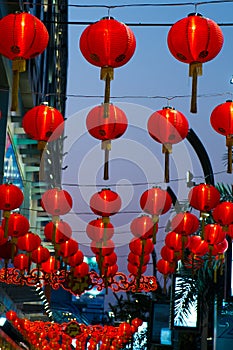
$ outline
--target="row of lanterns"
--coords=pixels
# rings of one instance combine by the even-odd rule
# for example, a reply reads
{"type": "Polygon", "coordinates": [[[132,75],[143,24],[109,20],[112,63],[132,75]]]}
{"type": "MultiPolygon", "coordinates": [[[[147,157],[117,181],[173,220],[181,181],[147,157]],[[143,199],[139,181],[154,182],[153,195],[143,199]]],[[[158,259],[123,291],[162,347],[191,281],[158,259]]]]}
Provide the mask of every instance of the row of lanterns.
{"type": "Polygon", "coordinates": [[[58,350],[69,350],[74,339],[76,342],[76,349],[85,350],[94,350],[98,349],[103,350],[119,350],[125,347],[125,346],[131,339],[133,335],[138,329],[138,327],[142,325],[142,320],[138,318],[132,319],[130,323],[126,322],[119,323],[119,326],[111,326],[91,325],[89,326],[81,324],[74,320],[67,323],[58,324],[49,322],[37,321],[33,322],[27,319],[20,319],[13,310],[9,310],[6,314],[7,318],[14,326],[32,345],[34,349],[49,350],[49,349],[58,350]],[[89,345],[86,348],[87,340],[89,345]]]}

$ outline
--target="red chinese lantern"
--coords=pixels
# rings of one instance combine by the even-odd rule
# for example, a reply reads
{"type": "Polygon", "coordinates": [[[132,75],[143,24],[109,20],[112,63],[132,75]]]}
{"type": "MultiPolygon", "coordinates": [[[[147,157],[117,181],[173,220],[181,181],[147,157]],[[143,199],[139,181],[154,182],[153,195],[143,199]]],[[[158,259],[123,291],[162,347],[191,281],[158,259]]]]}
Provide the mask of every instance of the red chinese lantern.
{"type": "Polygon", "coordinates": [[[5,223],[4,227],[5,237],[7,237],[8,233],[8,224],[10,215],[10,211],[16,209],[20,207],[24,199],[24,196],[20,188],[15,185],[11,184],[3,184],[1,185],[0,186],[0,210],[3,210],[3,216],[5,219],[5,223]]]}
{"type": "Polygon", "coordinates": [[[113,241],[112,240],[108,240],[104,245],[104,242],[100,242],[92,241],[91,244],[91,249],[94,254],[101,254],[103,256],[109,255],[114,251],[115,245],[113,241]]]}
{"type": "MultiPolygon", "coordinates": [[[[28,232],[30,227],[29,222],[27,218],[21,214],[17,213],[14,213],[10,214],[8,222],[8,235],[15,238],[22,236],[28,232]]],[[[3,219],[2,224],[3,230],[5,227],[5,219],[3,219]]]]}
{"type": "Polygon", "coordinates": [[[189,65],[189,74],[192,78],[192,94],[191,107],[190,111],[193,113],[197,113],[197,105],[196,101],[197,97],[197,77],[202,75],[202,64],[211,60],[216,57],[222,48],[224,40],[222,32],[219,26],[212,20],[197,13],[190,13],[187,17],[180,20],[173,24],[168,33],[167,40],[168,47],[172,55],[178,60],[189,65]]]}
{"type": "Polygon", "coordinates": [[[207,224],[204,229],[204,240],[210,245],[208,246],[212,246],[221,242],[225,239],[225,233],[222,229],[221,225],[217,224],[207,224]]]}
{"type": "Polygon", "coordinates": [[[108,167],[109,159],[109,152],[111,149],[111,140],[119,138],[124,134],[127,128],[128,124],[127,118],[124,112],[119,108],[112,104],[106,103],[99,106],[94,107],[88,114],[86,120],[86,125],[89,133],[93,137],[102,141],[102,148],[105,152],[104,171],[104,180],[109,179],[108,167]]]}
{"type": "Polygon", "coordinates": [[[110,83],[114,76],[114,69],[123,66],[130,60],[134,53],[136,46],[136,39],[131,29],[126,25],[110,17],[105,17],[100,20],[88,26],[83,32],[80,38],[80,50],[85,59],[94,66],[101,67],[101,72],[100,76],[101,80],[105,80],[105,94],[104,103],[109,103],[110,97],[110,83]]]}
{"type": "Polygon", "coordinates": [[[211,114],[210,119],[210,121],[211,125],[216,132],[226,137],[226,144],[228,151],[228,164],[227,171],[228,173],[232,173],[232,160],[233,132],[233,103],[231,100],[227,100],[226,102],[219,105],[215,107],[211,114]]]}
{"type": "Polygon", "coordinates": [[[21,236],[18,238],[17,245],[20,250],[23,250],[27,252],[31,252],[39,247],[41,243],[41,239],[37,234],[30,232],[29,232],[23,236],[21,236]]]}
{"type": "Polygon", "coordinates": [[[145,191],[141,196],[140,201],[140,205],[143,211],[151,215],[152,215],[152,219],[154,224],[156,224],[159,220],[159,216],[165,213],[170,210],[172,204],[172,200],[168,192],[157,187],[154,187],[150,189],[145,191]]]}
{"type": "Polygon", "coordinates": [[[161,256],[162,259],[167,261],[171,263],[173,263],[181,259],[182,258],[182,254],[180,250],[176,251],[175,250],[170,248],[166,245],[162,247],[160,252],[161,256]]]}
{"type": "Polygon", "coordinates": [[[104,217],[102,218],[108,217],[115,214],[120,210],[121,206],[121,199],[119,195],[115,192],[109,189],[102,189],[101,191],[94,194],[92,196],[90,200],[90,207],[93,212],[97,215],[104,217]]]}
{"type": "Polygon", "coordinates": [[[165,172],[164,179],[166,183],[169,182],[169,156],[172,152],[172,145],[181,142],[187,136],[189,127],[188,121],[186,117],[180,112],[173,108],[169,107],[164,107],[163,109],[155,112],[149,117],[147,125],[148,131],[150,136],[156,141],[162,144],[162,151],[165,155],[165,172]]]}
{"type": "Polygon", "coordinates": [[[86,232],[88,237],[92,240],[98,242],[105,242],[113,237],[114,231],[114,227],[109,221],[106,225],[101,217],[96,219],[89,222],[86,228],[86,232]]]}
{"type": "Polygon", "coordinates": [[[15,311],[11,310],[10,310],[6,312],[6,316],[7,320],[12,321],[14,321],[18,319],[17,313],[15,311]]]}
{"type": "Polygon", "coordinates": [[[35,107],[29,110],[24,116],[22,121],[22,125],[26,134],[32,139],[37,140],[39,149],[44,149],[45,144],[49,141],[53,141],[59,138],[63,132],[64,128],[64,119],[61,113],[56,109],[52,107],[45,104],[40,105],[35,107]]]}
{"type": "Polygon", "coordinates": [[[44,24],[36,17],[31,14],[24,12],[23,13],[17,12],[16,13],[7,15],[0,20],[0,53],[12,61],[13,80],[12,95],[12,103],[11,110],[16,112],[18,105],[18,95],[19,77],[19,73],[26,71],[26,62],[25,60],[33,58],[39,55],[46,49],[49,38],[48,32],[44,24]]]}
{"type": "Polygon", "coordinates": [[[72,198],[69,193],[65,190],[63,190],[58,188],[54,188],[46,191],[42,196],[41,201],[41,205],[44,210],[53,216],[57,217],[57,216],[66,214],[71,210],[72,206],[73,203],[72,198]]]}
{"type": "Polygon", "coordinates": [[[118,266],[117,264],[113,264],[115,265],[105,267],[102,268],[101,274],[108,278],[111,277],[115,276],[118,270],[118,266]]]}
{"type": "Polygon", "coordinates": [[[84,259],[84,255],[82,251],[80,250],[79,250],[73,255],[68,257],[67,261],[68,265],[71,265],[69,266],[73,267],[80,265],[83,261],[84,259]]]}
{"type": "Polygon", "coordinates": [[[227,231],[229,225],[233,224],[233,203],[228,201],[225,201],[220,203],[212,210],[213,219],[222,226],[225,231],[227,231]]]}
{"type": "Polygon", "coordinates": [[[36,263],[38,265],[42,264],[42,263],[47,261],[50,257],[50,253],[48,249],[47,248],[40,245],[39,247],[32,251],[31,258],[32,262],[36,263]]]}
{"type": "Polygon", "coordinates": [[[165,244],[171,249],[175,251],[173,252],[179,256],[179,255],[182,250],[182,255],[184,250],[188,245],[189,241],[189,237],[184,235],[181,235],[173,231],[169,231],[171,232],[168,232],[165,238],[165,244]]]}
{"type": "Polygon", "coordinates": [[[129,248],[132,253],[140,256],[144,255],[148,255],[149,254],[153,251],[154,247],[154,244],[153,244],[151,239],[143,240],[138,238],[136,239],[132,239],[129,244],[129,248]]]}
{"type": "Polygon", "coordinates": [[[50,222],[44,226],[44,234],[46,239],[54,244],[59,244],[64,242],[70,239],[72,235],[72,230],[70,226],[67,222],[60,220],[62,221],[50,222]]]}
{"type": "Polygon", "coordinates": [[[215,207],[219,204],[220,198],[220,192],[213,186],[214,185],[201,183],[201,184],[195,186],[189,191],[188,198],[190,205],[194,208],[200,211],[201,218],[202,222],[202,233],[203,235],[204,225],[204,221],[207,214],[209,212],[215,207]]]}
{"type": "Polygon", "coordinates": [[[20,270],[22,274],[28,267],[29,263],[29,259],[27,255],[25,254],[19,254],[14,257],[13,262],[15,268],[20,270]]]}
{"type": "Polygon", "coordinates": [[[137,328],[143,324],[143,321],[139,318],[135,318],[131,321],[131,325],[135,326],[137,328]]]}
{"type": "Polygon", "coordinates": [[[86,276],[89,272],[89,266],[86,262],[82,262],[82,263],[75,267],[74,268],[72,271],[74,276],[77,278],[82,278],[86,276]]]}
{"type": "Polygon", "coordinates": [[[154,225],[152,218],[146,215],[143,215],[139,217],[134,219],[133,219],[130,225],[130,229],[133,235],[137,238],[145,239],[149,238],[153,238],[153,243],[157,242],[156,241],[156,236],[155,236],[158,231],[158,223],[155,223],[154,225]]]}
{"type": "Polygon", "coordinates": [[[199,219],[193,214],[189,212],[183,212],[175,215],[171,221],[171,230],[182,235],[190,235],[194,233],[198,230],[199,226],[199,219]]]}
{"type": "Polygon", "coordinates": [[[60,244],[58,250],[58,254],[64,258],[67,258],[77,253],[79,245],[78,246],[78,242],[72,239],[70,239],[60,244]]]}
{"type": "Polygon", "coordinates": [[[47,261],[42,263],[41,266],[41,270],[45,272],[45,273],[49,273],[50,274],[58,270],[60,266],[59,261],[56,260],[54,256],[50,256],[50,257],[47,261]]]}
{"type": "Polygon", "coordinates": [[[189,242],[189,247],[188,247],[194,257],[197,255],[198,256],[204,256],[208,251],[208,243],[205,241],[199,236],[191,236],[189,242]]]}
{"type": "Polygon", "coordinates": [[[148,264],[150,260],[150,256],[149,254],[145,254],[142,256],[137,255],[131,252],[128,255],[128,262],[138,267],[141,265],[139,264],[146,265],[148,264]]]}
{"type": "Polygon", "coordinates": [[[156,265],[158,273],[159,272],[163,275],[164,279],[164,285],[163,290],[165,294],[166,292],[166,283],[168,276],[169,275],[175,272],[175,266],[169,262],[163,259],[159,259],[156,265]]]}

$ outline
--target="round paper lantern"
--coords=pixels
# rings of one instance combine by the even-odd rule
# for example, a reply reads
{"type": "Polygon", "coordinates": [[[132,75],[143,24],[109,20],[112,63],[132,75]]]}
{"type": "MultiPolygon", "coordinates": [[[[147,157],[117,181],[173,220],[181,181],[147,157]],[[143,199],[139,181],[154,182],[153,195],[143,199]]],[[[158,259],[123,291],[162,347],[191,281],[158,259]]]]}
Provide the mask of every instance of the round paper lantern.
{"type": "Polygon", "coordinates": [[[50,222],[44,226],[44,234],[46,239],[49,241],[53,242],[53,244],[59,244],[64,242],[70,239],[72,235],[72,230],[70,226],[67,222],[60,220],[62,221],[50,222]]]}
{"type": "Polygon", "coordinates": [[[115,245],[113,241],[111,240],[109,240],[104,243],[105,242],[100,242],[92,241],[91,244],[91,249],[94,254],[101,254],[103,256],[109,255],[114,251],[115,245]]]}
{"type": "Polygon", "coordinates": [[[25,254],[19,254],[15,256],[13,260],[13,264],[15,268],[19,269],[22,273],[28,268],[29,263],[29,259],[27,255],[25,254]]]}
{"type": "Polygon", "coordinates": [[[87,116],[86,121],[86,125],[89,133],[93,137],[102,141],[101,147],[105,151],[104,168],[104,181],[109,179],[108,163],[109,165],[109,152],[111,149],[111,140],[119,138],[124,134],[126,130],[128,125],[128,121],[124,111],[112,104],[108,103],[104,103],[91,109],[87,116]]]}
{"type": "Polygon", "coordinates": [[[196,114],[197,110],[196,98],[197,100],[197,77],[202,75],[202,64],[211,60],[216,57],[221,50],[224,42],[223,34],[219,26],[212,20],[197,13],[190,13],[187,17],[180,20],[173,24],[168,33],[167,40],[168,47],[172,55],[179,61],[189,64],[189,74],[192,78],[192,89],[191,112],[196,114]]]}
{"type": "Polygon", "coordinates": [[[47,261],[42,263],[41,266],[41,270],[45,272],[45,273],[49,273],[50,274],[58,270],[59,270],[60,265],[59,261],[56,260],[54,256],[50,256],[50,257],[47,261]]]}
{"type": "Polygon", "coordinates": [[[165,213],[170,210],[172,204],[172,200],[168,192],[157,187],[154,187],[150,189],[145,191],[141,196],[140,201],[140,205],[143,211],[151,215],[152,215],[152,219],[154,223],[158,222],[159,218],[159,216],[165,213]]]}
{"type": "Polygon", "coordinates": [[[48,249],[47,248],[40,245],[39,247],[32,251],[31,258],[32,262],[36,263],[38,265],[42,264],[42,263],[47,261],[50,257],[50,253],[48,249]]]}
{"type": "Polygon", "coordinates": [[[169,275],[175,272],[175,266],[169,262],[163,259],[159,259],[156,264],[157,271],[161,273],[163,276],[164,280],[164,284],[163,288],[165,294],[166,291],[166,283],[168,275],[169,275]]]}
{"type": "Polygon", "coordinates": [[[121,199],[119,195],[115,192],[109,189],[102,189],[101,191],[94,194],[92,196],[90,200],[90,208],[96,215],[101,216],[103,217],[106,222],[109,222],[109,216],[116,214],[120,209],[121,207],[121,199]]]}
{"type": "Polygon", "coordinates": [[[86,262],[82,262],[82,263],[75,267],[74,267],[73,271],[73,275],[77,278],[82,278],[86,276],[89,272],[89,266],[86,262]]]}
{"type": "Polygon", "coordinates": [[[26,64],[25,60],[33,58],[42,53],[46,48],[48,44],[49,38],[48,32],[44,24],[36,17],[31,14],[24,12],[16,12],[16,13],[7,15],[0,20],[0,53],[12,61],[13,80],[12,95],[12,103],[11,110],[16,112],[18,105],[18,95],[19,73],[26,70],[26,64]]]}
{"type": "Polygon", "coordinates": [[[72,198],[69,193],[65,190],[63,190],[58,188],[54,188],[46,191],[42,196],[41,201],[41,205],[44,210],[53,216],[65,215],[66,214],[71,210],[72,206],[73,203],[72,198]]]}
{"type": "Polygon", "coordinates": [[[60,244],[58,250],[58,254],[64,258],[67,258],[73,255],[78,251],[78,246],[79,248],[78,242],[72,239],[70,239],[60,244]]]}
{"type": "Polygon", "coordinates": [[[166,245],[162,247],[160,252],[161,256],[161,258],[171,263],[173,263],[181,259],[182,257],[182,252],[180,250],[176,251],[175,250],[170,248],[166,245]]]}
{"type": "Polygon", "coordinates": [[[17,313],[15,311],[11,310],[10,310],[6,312],[6,316],[7,320],[12,321],[14,321],[18,319],[17,313]]]}
{"type": "Polygon", "coordinates": [[[102,218],[98,218],[89,222],[86,228],[86,232],[88,237],[92,240],[98,242],[105,242],[113,237],[114,231],[114,226],[109,222],[105,224],[103,219],[102,218]]]}
{"type": "Polygon", "coordinates": [[[204,256],[208,251],[208,243],[205,241],[199,236],[191,236],[189,242],[189,249],[193,255],[193,256],[197,255],[198,256],[204,256]]]}
{"type": "Polygon", "coordinates": [[[79,250],[73,255],[68,257],[67,261],[68,265],[71,265],[69,266],[74,267],[79,265],[83,262],[84,258],[84,255],[81,250],[79,250]]]}
{"type": "Polygon", "coordinates": [[[199,220],[195,215],[191,213],[186,211],[186,212],[179,213],[175,215],[171,221],[171,230],[182,235],[190,235],[194,233],[198,230],[199,226],[199,220]]]}
{"type": "MultiPolygon", "coordinates": [[[[17,213],[14,213],[10,214],[8,222],[8,234],[9,236],[17,238],[17,237],[22,236],[28,232],[30,227],[29,222],[27,218],[21,214],[17,213]]],[[[3,219],[2,224],[3,230],[5,227],[5,219],[3,219]]]]}
{"type": "Polygon", "coordinates": [[[137,255],[131,252],[128,255],[128,262],[131,263],[131,264],[139,267],[141,265],[139,264],[146,265],[148,264],[150,260],[150,256],[149,254],[145,254],[142,256],[137,255]]]}
{"type": "Polygon", "coordinates": [[[180,112],[173,108],[169,107],[164,107],[163,109],[155,112],[150,116],[148,120],[147,127],[149,134],[154,140],[162,144],[162,151],[165,155],[165,172],[164,179],[166,183],[169,182],[169,156],[172,152],[172,145],[180,142],[188,135],[189,126],[187,118],[180,112]]]}
{"type": "Polygon", "coordinates": [[[156,241],[155,236],[158,231],[158,223],[156,223],[154,224],[152,218],[146,215],[143,215],[139,217],[134,219],[133,219],[130,225],[130,229],[132,234],[137,238],[147,239],[148,238],[153,238],[153,244],[156,241]]]}
{"type": "Polygon", "coordinates": [[[168,232],[165,238],[165,244],[176,253],[179,255],[180,251],[182,251],[183,253],[184,249],[188,246],[189,241],[189,237],[184,235],[181,235],[173,231],[169,231],[171,232],[168,232]]]}
{"type": "Polygon", "coordinates": [[[154,248],[154,244],[153,244],[151,239],[143,240],[138,238],[136,239],[132,239],[129,244],[129,248],[132,253],[140,256],[142,255],[146,255],[150,254],[153,250],[154,248]]]}
{"type": "Polygon", "coordinates": [[[201,183],[201,184],[195,186],[189,191],[188,198],[190,205],[194,208],[198,210],[202,213],[205,213],[210,211],[219,203],[220,199],[220,194],[218,190],[213,186],[214,185],[201,183]]]}
{"type": "Polygon", "coordinates": [[[101,272],[100,270],[101,275],[103,275],[108,278],[111,277],[115,276],[118,270],[118,266],[117,264],[113,264],[115,265],[104,267],[103,265],[102,270],[101,272]]]}
{"type": "Polygon", "coordinates": [[[228,164],[227,171],[228,173],[232,173],[232,160],[233,132],[233,103],[231,100],[227,100],[226,102],[219,105],[215,107],[211,114],[210,119],[210,121],[211,125],[216,132],[226,137],[226,144],[228,151],[228,164]]]}
{"type": "MultiPolygon", "coordinates": [[[[103,268],[115,265],[117,262],[117,256],[115,252],[113,252],[109,255],[104,256],[102,261],[101,262],[103,268]]],[[[101,259],[100,255],[97,255],[96,257],[97,263],[99,263],[101,259]]]]}
{"type": "Polygon", "coordinates": [[[47,141],[53,141],[59,138],[62,134],[64,130],[64,118],[60,112],[56,109],[52,107],[45,104],[40,105],[35,107],[29,110],[24,116],[22,120],[22,125],[26,134],[32,139],[39,141],[38,148],[43,149],[47,141]]]}
{"type": "Polygon", "coordinates": [[[225,239],[225,233],[222,229],[221,225],[217,224],[206,224],[204,230],[204,240],[210,245],[208,246],[212,245],[217,244],[221,242],[225,239]]]}
{"type": "Polygon", "coordinates": [[[232,224],[233,224],[233,203],[228,201],[224,201],[220,203],[212,210],[213,219],[223,227],[223,229],[227,231],[228,226],[232,224]]]}
{"type": "Polygon", "coordinates": [[[142,274],[146,272],[147,266],[145,265],[140,266],[136,266],[136,265],[129,262],[127,266],[127,268],[130,274],[131,274],[137,277],[137,284],[142,274]]]}
{"type": "Polygon", "coordinates": [[[41,239],[37,234],[30,232],[29,232],[23,236],[21,236],[18,238],[17,245],[20,250],[23,250],[27,252],[31,252],[39,247],[41,243],[41,239]]]}
{"type": "Polygon", "coordinates": [[[5,222],[4,227],[5,237],[7,237],[8,233],[8,225],[10,213],[10,211],[16,209],[20,207],[24,199],[24,196],[20,188],[15,185],[11,184],[3,184],[1,185],[0,186],[0,210],[3,210],[3,217],[5,218],[5,222]]]}

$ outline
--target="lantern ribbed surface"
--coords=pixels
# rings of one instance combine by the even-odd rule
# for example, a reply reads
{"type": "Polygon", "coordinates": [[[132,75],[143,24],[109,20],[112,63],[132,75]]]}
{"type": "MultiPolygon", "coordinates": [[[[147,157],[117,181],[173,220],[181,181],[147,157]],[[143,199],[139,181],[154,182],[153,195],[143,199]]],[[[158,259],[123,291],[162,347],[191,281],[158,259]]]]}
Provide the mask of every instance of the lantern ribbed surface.
{"type": "Polygon", "coordinates": [[[48,32],[44,24],[36,17],[28,13],[25,12],[21,13],[10,14],[4,17],[0,21],[0,53],[4,56],[12,60],[17,58],[28,59],[33,58],[42,53],[46,48],[48,44],[49,38],[48,32]]]}
{"type": "Polygon", "coordinates": [[[80,38],[80,50],[86,60],[93,65],[100,67],[108,66],[114,68],[122,66],[126,64],[130,60],[134,53],[136,46],[136,42],[135,37],[131,29],[126,25],[110,17],[106,17],[88,26],[83,32],[80,38]]]}
{"type": "Polygon", "coordinates": [[[0,186],[0,210],[4,210],[8,211],[16,209],[21,206],[22,203],[24,199],[24,197],[23,193],[20,188],[13,184],[3,184],[1,185],[0,186]]]}
{"type": "Polygon", "coordinates": [[[155,112],[149,117],[147,125],[148,131],[151,137],[158,142],[164,144],[168,143],[169,144],[174,144],[179,142],[183,140],[187,136],[189,127],[188,121],[186,117],[182,113],[178,111],[173,108],[168,107],[164,107],[163,109],[155,112]]]}
{"type": "Polygon", "coordinates": [[[116,139],[122,136],[126,130],[128,125],[127,118],[124,111],[112,104],[102,104],[91,109],[87,116],[86,120],[86,124],[88,131],[90,135],[97,139],[104,141],[105,140],[111,140],[116,139]]]}
{"type": "Polygon", "coordinates": [[[22,125],[26,134],[32,139],[39,141],[53,141],[60,137],[64,130],[64,119],[61,113],[56,109],[52,107],[42,104],[31,109],[25,114],[22,121],[22,125]]]}
{"type": "Polygon", "coordinates": [[[206,18],[201,15],[195,13],[189,15],[185,18],[184,18],[173,24],[169,31],[168,35],[167,40],[168,47],[171,53],[176,59],[185,63],[189,63],[198,62],[203,63],[212,60],[220,51],[223,45],[224,40],[222,31],[221,30],[217,23],[210,19],[206,18]]]}
{"type": "Polygon", "coordinates": [[[115,192],[109,189],[102,189],[101,191],[94,194],[92,196],[90,200],[90,207],[91,209],[95,214],[103,217],[107,217],[115,214],[120,211],[121,205],[121,199],[119,195],[115,192]]]}
{"type": "Polygon", "coordinates": [[[149,214],[154,215],[160,215],[165,213],[169,210],[170,210],[172,204],[172,200],[169,194],[166,190],[161,189],[157,187],[154,187],[150,189],[145,191],[141,196],[140,201],[140,205],[143,211],[149,214]]]}
{"type": "Polygon", "coordinates": [[[63,190],[58,188],[54,188],[46,191],[42,196],[41,200],[41,204],[42,208],[50,214],[54,216],[63,215],[67,214],[71,209],[73,203],[72,198],[69,193],[65,190],[63,190]]]}
{"type": "Polygon", "coordinates": [[[215,107],[211,114],[210,119],[210,121],[211,125],[216,132],[225,136],[233,134],[233,102],[229,100],[215,107]]]}

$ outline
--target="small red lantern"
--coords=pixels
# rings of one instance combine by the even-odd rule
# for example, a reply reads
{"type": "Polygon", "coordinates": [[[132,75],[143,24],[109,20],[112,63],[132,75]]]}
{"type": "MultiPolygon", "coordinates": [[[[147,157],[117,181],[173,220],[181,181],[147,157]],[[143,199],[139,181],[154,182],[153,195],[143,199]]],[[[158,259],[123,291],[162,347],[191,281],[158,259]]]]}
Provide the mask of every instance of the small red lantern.
{"type": "Polygon", "coordinates": [[[200,211],[201,213],[205,215],[205,213],[210,211],[219,203],[220,199],[220,194],[218,190],[213,186],[214,185],[201,183],[202,184],[197,185],[190,190],[188,195],[188,199],[191,206],[196,209],[200,211]]]}
{"type": "Polygon", "coordinates": [[[45,104],[40,105],[35,107],[29,110],[24,116],[22,121],[22,125],[26,134],[31,138],[38,141],[38,148],[43,150],[46,143],[47,142],[53,141],[59,138],[63,132],[64,128],[64,118],[60,112],[56,109],[45,104]]]}
{"type": "Polygon", "coordinates": [[[115,214],[120,210],[121,206],[121,199],[119,195],[115,192],[109,189],[102,189],[101,191],[94,194],[92,196],[90,200],[90,207],[93,212],[97,215],[104,217],[108,217],[115,214]]]}
{"type": "Polygon", "coordinates": [[[91,220],[93,221],[89,222],[86,228],[86,232],[88,237],[92,240],[98,242],[105,242],[113,237],[114,231],[114,226],[109,222],[106,224],[105,224],[103,219],[102,218],[98,218],[95,220],[91,220]]]}
{"type": "Polygon", "coordinates": [[[80,50],[85,59],[94,66],[101,67],[101,72],[100,76],[101,80],[105,80],[105,96],[104,103],[109,103],[110,97],[110,83],[114,76],[114,68],[120,67],[126,64],[130,60],[134,53],[136,46],[136,42],[134,34],[128,26],[110,17],[105,17],[100,20],[88,26],[83,32],[80,38],[80,50]]]}
{"type": "Polygon", "coordinates": [[[199,226],[199,220],[195,215],[191,213],[186,211],[186,212],[176,214],[171,221],[171,229],[177,233],[181,234],[182,235],[190,235],[194,233],[198,230],[199,226]]]}
{"type": "Polygon", "coordinates": [[[143,211],[151,215],[152,215],[152,219],[154,224],[158,222],[159,218],[159,216],[165,213],[170,210],[172,204],[172,200],[168,192],[157,187],[154,187],[150,189],[145,191],[141,196],[140,201],[140,205],[143,211]]]}
{"type": "Polygon", "coordinates": [[[149,238],[153,238],[153,243],[157,242],[156,241],[156,236],[155,236],[158,231],[158,223],[156,223],[154,224],[152,218],[146,215],[143,215],[139,217],[134,219],[133,219],[130,225],[130,229],[133,235],[137,238],[145,239],[149,238]]]}
{"type": "Polygon", "coordinates": [[[136,239],[132,239],[129,244],[130,251],[134,254],[139,255],[139,256],[146,255],[150,254],[153,250],[154,248],[154,244],[153,244],[151,239],[143,240],[138,238],[136,239]]]}
{"type": "MultiPolygon", "coordinates": [[[[15,238],[22,236],[28,232],[30,227],[28,219],[24,216],[18,213],[12,213],[9,218],[8,223],[8,235],[15,238]]],[[[5,226],[5,219],[3,219],[2,224],[3,230],[5,226]]]]}
{"type": "Polygon", "coordinates": [[[222,32],[219,26],[212,20],[204,17],[200,14],[196,13],[191,13],[186,17],[173,24],[168,33],[167,40],[168,47],[172,55],[179,61],[189,64],[189,74],[192,78],[192,89],[191,112],[196,114],[197,110],[196,100],[197,98],[197,77],[202,75],[202,64],[211,60],[216,57],[222,48],[224,40],[222,32]]]}
{"type": "Polygon", "coordinates": [[[11,184],[3,184],[1,185],[0,186],[0,210],[3,210],[3,216],[5,219],[5,223],[4,227],[5,237],[7,237],[8,233],[8,224],[10,215],[10,211],[16,209],[20,207],[24,199],[24,196],[20,188],[15,185],[11,184]]]}
{"type": "Polygon", "coordinates": [[[25,254],[19,254],[14,257],[13,262],[15,268],[20,270],[22,274],[28,267],[29,263],[29,259],[27,255],[25,254]]]}
{"type": "Polygon", "coordinates": [[[228,173],[232,173],[232,157],[233,135],[233,103],[231,100],[227,100],[226,102],[219,105],[215,107],[211,114],[210,119],[211,126],[212,126],[214,130],[220,134],[225,136],[226,138],[226,144],[228,151],[228,164],[227,171],[228,173]]]}
{"type": "Polygon", "coordinates": [[[93,241],[91,243],[91,249],[94,254],[101,254],[103,256],[109,255],[114,251],[115,245],[113,241],[111,240],[107,240],[105,244],[103,242],[99,242],[93,241]]]}
{"type": "Polygon", "coordinates": [[[42,263],[47,261],[50,257],[50,253],[48,249],[47,248],[40,245],[39,247],[32,251],[31,258],[32,262],[37,263],[35,264],[40,265],[42,263]]]}
{"type": "Polygon", "coordinates": [[[146,272],[147,266],[147,265],[138,266],[129,262],[127,266],[127,268],[130,274],[131,274],[137,277],[137,282],[138,286],[136,287],[139,287],[139,280],[142,274],[146,272]]]}
{"type": "Polygon", "coordinates": [[[12,321],[14,321],[18,319],[17,313],[15,311],[11,310],[10,310],[6,312],[6,316],[7,320],[12,321]]]}
{"type": "Polygon", "coordinates": [[[174,250],[174,253],[179,255],[181,250],[183,253],[184,249],[188,246],[189,241],[189,237],[184,235],[181,235],[173,231],[169,231],[171,232],[168,232],[165,238],[165,243],[170,249],[174,250]]]}
{"type": "Polygon", "coordinates": [[[50,274],[58,270],[59,270],[60,265],[59,261],[56,260],[54,256],[50,256],[50,257],[47,261],[42,263],[41,266],[41,270],[45,272],[45,273],[49,273],[50,274]]]}
{"type": "Polygon", "coordinates": [[[84,255],[81,250],[77,250],[77,252],[73,255],[68,257],[67,261],[68,265],[71,265],[69,266],[74,267],[79,265],[83,262],[84,258],[84,255]]]}
{"type": "Polygon", "coordinates": [[[142,256],[137,255],[131,252],[128,255],[128,262],[138,267],[141,265],[139,264],[146,265],[148,264],[150,260],[150,256],[149,254],[145,254],[142,256]]]}
{"type": "Polygon", "coordinates": [[[13,78],[12,97],[12,105],[11,110],[16,112],[18,105],[18,95],[19,73],[26,71],[26,64],[25,60],[33,58],[39,55],[46,49],[49,38],[48,32],[44,24],[36,17],[31,14],[24,12],[17,12],[14,14],[10,14],[2,18],[0,22],[0,53],[12,61],[13,78]]]}
{"type": "Polygon", "coordinates": [[[44,226],[44,234],[46,239],[54,244],[59,244],[64,242],[70,239],[72,235],[72,230],[70,226],[67,222],[60,220],[62,221],[50,222],[44,226]]]}
{"type": "Polygon", "coordinates": [[[73,203],[72,198],[69,193],[65,190],[64,190],[57,188],[47,190],[42,196],[41,201],[42,208],[51,215],[56,217],[60,215],[64,215],[68,213],[71,209],[73,203]]]}
{"type": "Polygon", "coordinates": [[[161,258],[171,263],[173,263],[181,259],[182,258],[182,254],[180,250],[176,251],[175,250],[170,248],[166,245],[162,247],[160,252],[161,256],[161,258]]]}
{"type": "Polygon", "coordinates": [[[168,276],[169,275],[175,272],[175,265],[163,259],[159,259],[157,262],[156,267],[157,267],[157,271],[163,274],[164,280],[163,292],[166,293],[166,283],[168,276]]]}
{"type": "Polygon", "coordinates": [[[166,183],[169,182],[169,156],[172,152],[172,145],[180,142],[186,137],[188,133],[189,125],[187,118],[180,112],[173,108],[169,107],[164,107],[163,109],[155,112],[149,117],[147,125],[148,131],[150,136],[156,141],[162,144],[162,151],[165,155],[165,172],[164,179],[166,183]]]}
{"type": "Polygon", "coordinates": [[[60,244],[58,251],[58,254],[64,258],[67,258],[77,253],[79,245],[78,246],[78,242],[72,239],[70,239],[60,244]]]}
{"type": "Polygon", "coordinates": [[[89,272],[89,266],[86,262],[82,262],[82,263],[75,267],[74,267],[73,271],[73,275],[77,278],[82,278],[86,276],[89,272]]]}
{"type": "Polygon", "coordinates": [[[200,236],[191,236],[189,242],[189,247],[188,247],[192,254],[195,259],[196,254],[198,256],[204,256],[208,251],[208,246],[207,242],[203,240],[200,236]]]}
{"type": "Polygon", "coordinates": [[[25,250],[23,251],[31,252],[39,247],[41,243],[41,239],[37,234],[30,232],[29,232],[23,236],[21,236],[18,238],[17,245],[20,250],[25,250]]]}
{"type": "Polygon", "coordinates": [[[109,161],[109,152],[111,149],[111,140],[119,138],[124,134],[127,128],[128,124],[127,118],[124,112],[119,108],[112,104],[108,103],[105,103],[101,105],[94,107],[88,114],[86,120],[86,125],[89,133],[93,137],[102,141],[102,148],[105,152],[104,171],[104,181],[109,179],[108,165],[109,161]]]}
{"type": "Polygon", "coordinates": [[[213,219],[223,227],[223,229],[227,231],[229,225],[233,224],[233,203],[228,201],[224,201],[220,203],[213,209],[212,216],[213,214],[213,219]]]}

